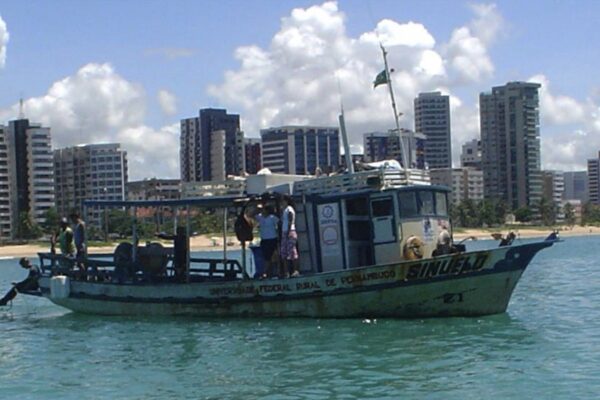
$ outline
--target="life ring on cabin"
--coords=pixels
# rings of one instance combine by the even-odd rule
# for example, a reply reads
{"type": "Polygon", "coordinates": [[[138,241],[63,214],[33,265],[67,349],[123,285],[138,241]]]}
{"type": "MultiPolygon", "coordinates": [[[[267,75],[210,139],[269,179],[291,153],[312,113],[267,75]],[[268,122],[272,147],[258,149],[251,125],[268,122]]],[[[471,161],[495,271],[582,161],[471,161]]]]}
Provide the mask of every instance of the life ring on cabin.
{"type": "Polygon", "coordinates": [[[424,254],[424,242],[417,236],[412,236],[408,237],[404,245],[403,250],[403,258],[407,260],[415,260],[422,259],[424,254]]]}

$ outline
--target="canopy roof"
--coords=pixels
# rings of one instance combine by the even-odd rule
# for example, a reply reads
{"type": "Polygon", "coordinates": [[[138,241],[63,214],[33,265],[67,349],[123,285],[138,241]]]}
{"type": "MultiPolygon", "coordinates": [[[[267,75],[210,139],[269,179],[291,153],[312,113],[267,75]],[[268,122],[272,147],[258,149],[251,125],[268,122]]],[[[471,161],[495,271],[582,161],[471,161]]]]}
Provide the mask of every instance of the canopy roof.
{"type": "Polygon", "coordinates": [[[93,206],[100,207],[105,207],[109,208],[114,207],[160,207],[181,207],[185,206],[208,207],[227,207],[238,206],[251,199],[246,196],[207,196],[195,198],[172,200],[109,200],[84,200],[83,205],[87,207],[93,206]]]}

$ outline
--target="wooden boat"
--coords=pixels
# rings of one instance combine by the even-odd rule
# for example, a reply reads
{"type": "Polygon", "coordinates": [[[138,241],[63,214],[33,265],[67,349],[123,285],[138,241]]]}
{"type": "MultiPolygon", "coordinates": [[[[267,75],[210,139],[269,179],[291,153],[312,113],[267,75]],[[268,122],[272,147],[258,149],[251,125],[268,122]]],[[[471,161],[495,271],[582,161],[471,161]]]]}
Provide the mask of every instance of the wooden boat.
{"type": "MultiPolygon", "coordinates": [[[[292,278],[253,279],[248,276],[245,260],[231,259],[226,250],[216,258],[196,258],[187,253],[184,280],[174,278],[174,251],[155,244],[140,246],[136,239],[113,254],[89,257],[84,261],[88,272],[82,277],[75,269],[60,267],[66,261],[50,254],[39,254],[43,275],[39,282],[42,294],[55,304],[80,313],[111,315],[186,315],[206,317],[311,317],[316,318],[478,316],[504,312],[521,275],[537,252],[554,244],[558,240],[554,234],[542,241],[501,246],[477,251],[467,251],[463,245],[452,245],[440,251],[439,238],[452,233],[447,206],[447,188],[430,185],[423,171],[380,169],[295,182],[292,189],[297,202],[297,226],[301,276],[292,278]]],[[[87,201],[87,207],[185,207],[187,218],[194,207],[221,207],[227,210],[238,210],[252,198],[246,195],[229,195],[170,201],[87,201]]]]}

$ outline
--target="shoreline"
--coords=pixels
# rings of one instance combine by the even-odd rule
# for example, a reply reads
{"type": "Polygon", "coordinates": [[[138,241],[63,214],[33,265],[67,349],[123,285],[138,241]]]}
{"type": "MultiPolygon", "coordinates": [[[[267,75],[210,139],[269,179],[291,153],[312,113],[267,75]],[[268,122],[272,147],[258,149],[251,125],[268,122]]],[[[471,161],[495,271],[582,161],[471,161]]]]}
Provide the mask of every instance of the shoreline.
{"type": "MultiPolygon", "coordinates": [[[[49,253],[49,246],[44,246],[37,244],[23,244],[21,245],[12,245],[0,246],[0,259],[27,257],[37,257],[38,253],[49,253]]],[[[218,251],[223,249],[223,237],[203,235],[190,238],[190,247],[191,251],[209,251],[213,250],[218,251]]],[[[93,246],[88,248],[88,254],[112,253],[118,244],[127,240],[115,242],[110,246],[93,246]]],[[[228,240],[227,250],[239,250],[242,247],[234,236],[228,236],[228,240]]],[[[172,241],[154,240],[152,242],[158,242],[167,247],[172,246],[172,241]]],[[[146,243],[141,241],[140,244],[146,243]]]]}
{"type": "MultiPolygon", "coordinates": [[[[463,229],[453,234],[454,240],[459,241],[469,237],[474,237],[478,240],[483,240],[492,239],[491,234],[496,232],[505,234],[510,231],[516,232],[518,238],[544,238],[552,232],[553,228],[549,227],[546,229],[537,228],[531,229],[523,228],[519,229],[514,227],[511,228],[505,227],[494,229],[463,229]]],[[[37,253],[49,252],[49,247],[43,246],[36,244],[25,244],[21,245],[14,245],[0,246],[0,259],[4,259],[24,257],[37,257],[37,253]]],[[[223,237],[203,235],[194,237],[190,239],[190,247],[191,251],[221,251],[223,248],[223,237]]],[[[563,227],[558,229],[560,236],[565,237],[590,236],[600,236],[600,227],[593,226],[589,227],[575,226],[571,228],[563,227]]],[[[113,246],[93,247],[89,248],[89,254],[112,253],[119,242],[115,242],[113,246]]],[[[235,236],[228,236],[228,249],[235,250],[240,249],[241,247],[235,236]]],[[[158,241],[167,247],[172,244],[168,241],[158,241]]]]}
{"type": "Polygon", "coordinates": [[[456,241],[470,237],[474,237],[480,240],[492,239],[491,233],[500,233],[505,234],[512,231],[517,235],[517,238],[545,238],[554,230],[558,230],[559,236],[563,237],[596,236],[600,235],[600,227],[594,226],[585,226],[561,227],[557,228],[549,227],[545,229],[538,227],[529,229],[526,227],[518,228],[520,227],[506,227],[482,229],[483,228],[471,229],[462,229],[458,232],[454,232],[453,236],[456,241]]]}

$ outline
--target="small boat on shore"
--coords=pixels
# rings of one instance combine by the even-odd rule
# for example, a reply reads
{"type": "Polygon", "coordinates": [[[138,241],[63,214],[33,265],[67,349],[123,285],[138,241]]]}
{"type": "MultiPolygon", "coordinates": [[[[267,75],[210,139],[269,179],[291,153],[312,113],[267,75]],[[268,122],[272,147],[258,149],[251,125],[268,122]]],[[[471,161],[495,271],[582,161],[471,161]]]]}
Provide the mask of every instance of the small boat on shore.
{"type": "MultiPolygon", "coordinates": [[[[259,279],[249,277],[244,255],[241,260],[229,258],[226,249],[217,258],[195,258],[186,250],[183,275],[177,269],[176,250],[157,243],[139,244],[135,234],[132,243],[121,243],[112,254],[87,256],[84,276],[61,256],[39,253],[42,273],[39,283],[42,294],[55,304],[80,313],[108,315],[185,315],[205,317],[311,317],[316,318],[385,317],[405,318],[451,316],[479,316],[504,312],[521,275],[537,252],[554,244],[558,239],[553,233],[546,240],[520,244],[511,244],[478,251],[466,251],[465,246],[451,243],[452,229],[448,213],[447,188],[430,185],[422,171],[379,169],[294,182],[292,191],[297,203],[297,223],[300,277],[259,279]]],[[[276,193],[257,197],[236,195],[203,197],[185,200],[161,201],[86,201],[86,207],[114,207],[135,209],[141,207],[172,207],[185,209],[188,247],[190,234],[189,219],[193,208],[223,208],[227,226],[227,211],[239,211],[253,201],[275,201],[276,193]]]]}

